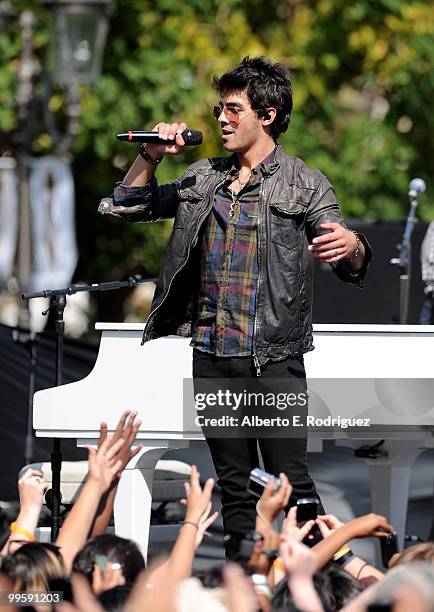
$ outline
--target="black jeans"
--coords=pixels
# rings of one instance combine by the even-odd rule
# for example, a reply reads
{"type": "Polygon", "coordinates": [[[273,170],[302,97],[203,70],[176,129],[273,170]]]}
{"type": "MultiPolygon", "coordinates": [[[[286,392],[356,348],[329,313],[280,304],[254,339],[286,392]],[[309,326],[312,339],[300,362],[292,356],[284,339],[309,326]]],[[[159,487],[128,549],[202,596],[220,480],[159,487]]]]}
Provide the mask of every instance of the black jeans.
{"type": "MultiPolygon", "coordinates": [[[[281,472],[286,474],[293,488],[288,508],[296,503],[297,499],[305,497],[318,497],[314,483],[309,475],[306,455],[307,437],[287,438],[274,437],[257,439],[251,438],[206,438],[218,478],[218,483],[222,490],[222,514],[225,533],[245,533],[254,529],[256,518],[256,504],[258,499],[246,490],[249,474],[252,469],[259,466],[257,443],[259,444],[265,470],[270,473],[277,475],[281,472]]],[[[193,378],[256,378],[256,370],[250,357],[219,357],[193,349],[193,378]]],[[[290,378],[306,379],[303,358],[298,359],[287,358],[281,361],[271,361],[261,367],[261,376],[265,378],[290,378]]]]}

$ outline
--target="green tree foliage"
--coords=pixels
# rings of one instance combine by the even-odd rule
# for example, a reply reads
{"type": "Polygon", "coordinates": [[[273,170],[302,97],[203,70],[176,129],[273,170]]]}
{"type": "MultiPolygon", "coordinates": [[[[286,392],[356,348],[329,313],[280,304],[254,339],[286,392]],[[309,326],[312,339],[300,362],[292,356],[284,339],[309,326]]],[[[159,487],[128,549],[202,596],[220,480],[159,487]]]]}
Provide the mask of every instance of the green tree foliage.
{"type": "MultiPolygon", "coordinates": [[[[170,221],[156,225],[131,224],[96,215],[98,200],[111,192],[115,180],[120,180],[137,152],[133,146],[115,141],[115,133],[127,129],[151,128],[159,121],[184,121],[205,133],[204,145],[186,150],[184,156],[164,160],[158,171],[159,182],[165,182],[182,173],[187,164],[198,158],[222,153],[217,128],[209,110],[216,100],[210,85],[211,76],[231,68],[247,55],[266,55],[285,64],[292,70],[294,91],[294,112],[288,132],[280,139],[285,150],[324,172],[335,186],[345,217],[402,218],[408,209],[407,188],[409,179],[417,175],[432,183],[434,156],[432,138],[434,118],[431,108],[434,91],[434,73],[431,66],[434,53],[434,5],[428,1],[371,0],[193,0],[118,0],[113,9],[102,75],[94,89],[82,89],[82,131],[75,145],[75,174],[78,197],[78,226],[81,251],[80,278],[102,279],[123,277],[136,269],[151,275],[157,273],[171,227],[170,221]]],[[[17,31],[0,33],[2,61],[0,68],[0,130],[9,133],[14,129],[13,92],[19,42],[17,31]]],[[[47,39],[46,20],[41,19],[35,45],[42,54],[47,39]]],[[[431,188],[421,202],[420,216],[434,218],[434,205],[430,203],[431,188]]],[[[49,151],[51,141],[42,133],[35,143],[35,152],[49,151]]],[[[62,93],[54,93],[51,108],[62,114],[62,93]]]]}

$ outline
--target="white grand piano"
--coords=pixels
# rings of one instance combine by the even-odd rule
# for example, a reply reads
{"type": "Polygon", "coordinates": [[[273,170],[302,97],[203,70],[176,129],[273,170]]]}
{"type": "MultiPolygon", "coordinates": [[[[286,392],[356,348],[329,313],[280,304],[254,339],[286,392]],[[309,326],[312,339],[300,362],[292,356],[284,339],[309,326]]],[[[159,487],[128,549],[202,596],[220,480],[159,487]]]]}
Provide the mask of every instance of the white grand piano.
{"type": "MultiPolygon", "coordinates": [[[[385,515],[395,527],[402,542],[405,529],[411,465],[423,450],[434,446],[434,326],[368,325],[316,325],[313,330],[316,350],[304,356],[310,391],[310,399],[315,413],[322,415],[369,418],[371,426],[352,432],[337,428],[332,432],[314,432],[309,437],[309,451],[321,451],[323,439],[334,438],[337,444],[358,448],[384,440],[380,456],[363,459],[369,464],[372,511],[385,515]],[[338,378],[345,379],[350,390],[350,401],[339,392],[338,378]]],[[[97,444],[100,421],[105,420],[112,429],[125,409],[136,409],[143,423],[137,437],[144,450],[132,460],[123,473],[115,502],[115,533],[135,540],[147,555],[150,518],[153,471],[156,463],[168,449],[189,447],[189,440],[203,438],[200,430],[184,430],[183,417],[184,379],[190,379],[192,374],[190,339],[171,336],[152,341],[140,346],[143,324],[98,323],[95,328],[102,332],[99,354],[92,372],[81,381],[37,392],[34,397],[34,429],[39,437],[75,438],[78,445],[97,444]]]]}

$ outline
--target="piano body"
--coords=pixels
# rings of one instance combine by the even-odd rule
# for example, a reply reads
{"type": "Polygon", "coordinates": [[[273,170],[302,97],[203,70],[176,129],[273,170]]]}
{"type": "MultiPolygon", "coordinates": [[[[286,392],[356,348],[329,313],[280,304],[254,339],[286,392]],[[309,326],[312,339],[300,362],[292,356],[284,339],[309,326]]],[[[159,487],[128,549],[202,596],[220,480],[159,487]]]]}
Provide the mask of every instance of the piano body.
{"type": "MultiPolygon", "coordinates": [[[[345,417],[369,417],[372,426],[352,431],[338,428],[331,432],[316,431],[309,434],[309,451],[321,451],[323,439],[333,438],[339,444],[357,449],[383,440],[382,455],[363,459],[369,464],[372,511],[385,515],[396,528],[402,545],[405,528],[411,466],[421,451],[434,446],[434,392],[428,399],[428,407],[414,408],[407,382],[403,388],[399,386],[399,379],[414,379],[416,396],[421,382],[433,386],[434,340],[434,326],[368,325],[315,325],[314,330],[315,350],[304,356],[309,385],[314,391],[309,400],[315,402],[315,392],[321,397],[320,412],[345,417]],[[336,384],[326,384],[337,379],[348,379],[352,402],[343,401],[336,384]],[[365,386],[358,389],[356,381],[365,386]]],[[[130,463],[122,474],[114,509],[116,534],[136,540],[147,555],[153,472],[156,463],[168,449],[188,447],[190,439],[204,439],[200,431],[185,431],[183,424],[183,379],[192,378],[190,339],[173,336],[158,339],[140,346],[143,324],[98,323],[95,328],[102,332],[98,357],[92,372],[81,381],[37,392],[34,397],[33,421],[36,435],[43,437],[75,438],[78,445],[97,444],[100,421],[104,420],[112,430],[125,409],[137,410],[143,423],[136,439],[145,447],[130,463]]]]}

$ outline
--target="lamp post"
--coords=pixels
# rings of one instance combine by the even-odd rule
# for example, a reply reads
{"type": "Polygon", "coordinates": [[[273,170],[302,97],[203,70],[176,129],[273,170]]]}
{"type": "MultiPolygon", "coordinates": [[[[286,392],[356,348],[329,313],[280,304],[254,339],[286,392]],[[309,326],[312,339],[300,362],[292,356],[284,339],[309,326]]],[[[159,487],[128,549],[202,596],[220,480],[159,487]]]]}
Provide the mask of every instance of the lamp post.
{"type": "MultiPolygon", "coordinates": [[[[54,34],[52,43],[54,63],[51,79],[65,91],[65,110],[68,119],[66,129],[62,135],[58,132],[49,106],[50,96],[50,85],[49,80],[33,51],[32,37],[36,19],[31,11],[23,11],[19,16],[23,44],[18,66],[16,103],[18,122],[16,155],[17,159],[17,173],[19,189],[19,205],[20,225],[17,254],[17,262],[18,294],[27,289],[31,274],[32,257],[29,203],[29,166],[28,162],[32,152],[33,125],[31,119],[31,109],[35,101],[35,84],[41,82],[45,93],[43,103],[46,127],[52,138],[55,154],[61,156],[69,156],[75,139],[79,131],[80,105],[79,84],[92,85],[100,75],[103,55],[108,26],[108,9],[110,0],[42,0],[54,18],[54,34]]],[[[18,314],[18,325],[27,328],[29,324],[29,313],[27,305],[21,302],[18,314]]],[[[10,9],[6,0],[0,3],[0,22],[3,14],[10,20],[10,9]]]]}
{"type": "Polygon", "coordinates": [[[66,154],[70,152],[79,130],[80,104],[79,85],[91,85],[96,82],[100,75],[105,44],[108,28],[108,11],[110,0],[43,0],[43,4],[49,8],[53,15],[54,26],[53,49],[53,61],[52,80],[66,90],[66,108],[68,119],[68,126],[63,137],[58,143],[57,150],[59,154],[66,154]]]}
{"type": "MultiPolygon", "coordinates": [[[[16,98],[18,122],[17,147],[17,173],[19,184],[20,232],[19,230],[17,272],[19,293],[24,292],[31,277],[31,227],[29,197],[29,161],[32,151],[33,129],[31,114],[32,106],[35,102],[35,83],[40,83],[44,92],[43,97],[45,126],[52,138],[55,154],[59,156],[70,156],[74,140],[79,130],[80,105],[79,84],[91,84],[96,81],[101,71],[102,59],[108,26],[107,11],[109,0],[42,0],[54,15],[54,69],[52,79],[64,89],[68,124],[63,136],[58,132],[49,106],[51,90],[48,80],[33,52],[32,39],[35,17],[31,11],[23,11],[20,16],[20,22],[23,45],[17,73],[17,93],[16,98]]],[[[55,540],[60,526],[60,475],[62,458],[60,440],[54,439],[51,457],[52,479],[52,518],[51,537],[55,540]]],[[[60,316],[56,320],[57,354],[56,363],[56,384],[62,384],[63,301],[60,316]]],[[[29,311],[24,302],[20,302],[18,324],[22,327],[29,328],[29,311]]],[[[31,424],[32,388],[29,392],[29,422],[31,424]]],[[[26,454],[31,456],[32,450],[28,443],[26,454]]]]}
{"type": "Polygon", "coordinates": [[[108,27],[107,11],[109,0],[43,0],[43,3],[53,11],[55,32],[54,43],[54,65],[53,78],[59,85],[66,86],[80,84],[92,84],[98,79],[101,69],[103,53],[108,27]]]}

